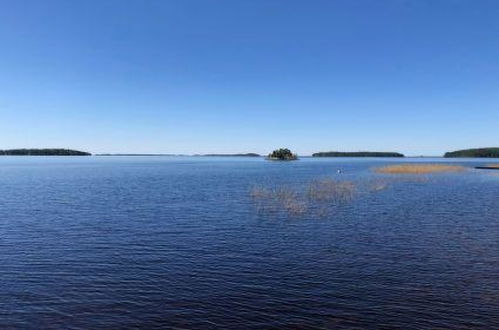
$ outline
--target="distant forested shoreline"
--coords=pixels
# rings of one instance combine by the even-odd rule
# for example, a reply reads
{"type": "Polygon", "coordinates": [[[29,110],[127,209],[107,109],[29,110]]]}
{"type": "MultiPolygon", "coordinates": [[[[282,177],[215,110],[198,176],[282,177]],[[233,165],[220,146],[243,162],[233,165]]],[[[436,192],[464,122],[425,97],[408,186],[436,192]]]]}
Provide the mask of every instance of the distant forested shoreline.
{"type": "MultiPolygon", "coordinates": [[[[91,156],[91,153],[77,150],[58,148],[24,148],[20,149],[10,149],[0,150],[0,156],[91,156]]],[[[401,158],[406,155],[396,152],[372,152],[368,151],[350,152],[329,151],[325,152],[317,152],[312,154],[312,157],[318,158],[323,157],[386,157],[401,158]]],[[[492,147],[488,148],[479,148],[459,150],[445,153],[443,157],[448,158],[499,158],[499,147],[492,147]]],[[[197,154],[191,156],[218,157],[263,157],[259,154],[255,153],[237,153],[235,154],[197,154]]],[[[182,156],[175,154],[96,154],[99,156],[182,156]]]]}
{"type": "Polygon", "coordinates": [[[90,156],[91,153],[74,150],[68,149],[9,149],[7,150],[0,150],[0,156],[90,156]]]}
{"type": "Polygon", "coordinates": [[[332,151],[328,152],[318,152],[313,154],[312,156],[315,157],[404,157],[404,155],[400,153],[394,152],[341,152],[332,151]]]}
{"type": "Polygon", "coordinates": [[[445,153],[444,157],[447,158],[499,158],[499,149],[498,147],[495,147],[491,148],[484,148],[466,149],[449,152],[445,153]]]}

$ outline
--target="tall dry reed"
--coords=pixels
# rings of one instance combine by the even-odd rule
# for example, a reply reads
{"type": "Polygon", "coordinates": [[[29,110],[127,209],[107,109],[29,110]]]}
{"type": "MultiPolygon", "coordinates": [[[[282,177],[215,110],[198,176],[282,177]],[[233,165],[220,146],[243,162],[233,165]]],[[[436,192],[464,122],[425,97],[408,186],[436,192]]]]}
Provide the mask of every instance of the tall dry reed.
{"type": "Polygon", "coordinates": [[[258,187],[253,187],[250,191],[250,195],[257,203],[258,210],[265,210],[275,212],[283,211],[292,215],[300,215],[305,213],[307,209],[307,203],[301,199],[297,191],[285,186],[280,186],[272,188],[258,187]]]}
{"type": "Polygon", "coordinates": [[[440,164],[398,164],[396,165],[389,165],[382,167],[376,168],[375,172],[379,173],[388,174],[425,174],[447,172],[458,172],[463,171],[467,168],[458,165],[440,164]]]}
{"type": "Polygon", "coordinates": [[[356,190],[355,183],[348,181],[339,181],[327,179],[313,181],[309,186],[307,191],[309,199],[317,201],[321,201],[338,202],[347,201],[353,198],[356,190]]]}

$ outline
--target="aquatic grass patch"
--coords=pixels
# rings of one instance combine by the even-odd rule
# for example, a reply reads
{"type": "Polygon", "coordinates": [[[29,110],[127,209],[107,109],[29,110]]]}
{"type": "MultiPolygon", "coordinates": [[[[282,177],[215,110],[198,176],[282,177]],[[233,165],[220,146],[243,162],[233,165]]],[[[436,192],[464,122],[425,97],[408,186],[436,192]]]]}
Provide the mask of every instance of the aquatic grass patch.
{"type": "Polygon", "coordinates": [[[461,172],[467,169],[463,166],[458,165],[440,164],[398,164],[396,165],[389,165],[381,167],[376,168],[373,170],[377,173],[388,174],[429,174],[433,173],[456,172],[461,172]]]}
{"type": "Polygon", "coordinates": [[[249,194],[255,204],[258,211],[277,214],[282,213],[293,216],[301,216],[305,215],[320,216],[324,216],[331,213],[334,208],[351,200],[356,193],[357,189],[355,183],[348,181],[340,181],[329,179],[321,179],[293,187],[283,185],[265,186],[255,186],[250,189],[249,194]]]}
{"type": "Polygon", "coordinates": [[[303,214],[307,209],[307,205],[300,197],[299,193],[287,187],[281,187],[273,191],[274,197],[280,204],[283,209],[290,214],[297,215],[303,214]]]}
{"type": "Polygon", "coordinates": [[[260,211],[266,211],[275,213],[284,212],[291,215],[300,215],[305,213],[307,209],[307,204],[299,194],[299,192],[289,187],[283,186],[277,186],[269,188],[260,186],[251,188],[250,193],[251,198],[257,203],[257,209],[260,211]]]}
{"type": "Polygon", "coordinates": [[[251,187],[249,191],[249,195],[258,211],[269,214],[278,214],[299,217],[303,216],[321,218],[332,216],[355,200],[361,202],[373,195],[389,189],[398,184],[417,183],[427,183],[431,178],[427,176],[393,176],[389,177],[359,178],[355,181],[345,180],[329,177],[317,179],[293,185],[279,184],[273,184],[269,183],[251,187]]]}
{"type": "Polygon", "coordinates": [[[378,192],[384,190],[385,190],[389,187],[390,183],[389,180],[383,179],[374,179],[376,180],[371,180],[367,182],[366,188],[368,192],[378,192]]]}
{"type": "Polygon", "coordinates": [[[356,191],[356,187],[354,183],[350,181],[338,181],[330,179],[324,179],[322,180],[316,180],[310,183],[307,190],[307,194],[309,199],[317,201],[339,202],[343,201],[347,201],[352,199],[356,191]]]}
{"type": "Polygon", "coordinates": [[[373,195],[389,189],[398,184],[416,184],[429,182],[430,178],[426,176],[395,176],[391,177],[365,178],[354,181],[342,180],[330,178],[324,178],[302,183],[301,185],[288,185],[270,184],[250,187],[249,194],[253,202],[259,212],[278,214],[282,214],[292,216],[308,216],[321,218],[331,216],[354,200],[361,202],[373,195]]]}
{"type": "Polygon", "coordinates": [[[342,205],[345,205],[352,200],[353,200],[357,193],[357,187],[355,183],[351,181],[342,181],[331,179],[321,179],[319,180],[315,180],[309,183],[306,192],[307,201],[310,210],[312,210],[314,215],[320,218],[328,217],[334,215],[342,205]]]}

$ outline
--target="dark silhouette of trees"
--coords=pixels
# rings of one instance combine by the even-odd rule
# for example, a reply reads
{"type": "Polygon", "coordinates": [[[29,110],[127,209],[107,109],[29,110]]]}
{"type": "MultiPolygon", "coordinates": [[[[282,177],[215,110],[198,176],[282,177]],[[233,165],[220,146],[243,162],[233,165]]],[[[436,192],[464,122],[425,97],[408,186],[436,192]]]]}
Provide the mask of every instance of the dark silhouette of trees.
{"type": "Polygon", "coordinates": [[[91,153],[74,150],[68,149],[12,149],[8,150],[0,150],[0,155],[9,156],[90,156],[91,153]]]}
{"type": "Polygon", "coordinates": [[[477,158],[499,158],[499,148],[478,148],[476,149],[467,149],[450,152],[445,153],[444,157],[449,158],[458,158],[462,157],[477,158]]]}
{"type": "Polygon", "coordinates": [[[298,159],[297,155],[292,153],[289,148],[281,148],[273,151],[273,152],[268,155],[268,158],[274,160],[294,160],[298,159]]]}
{"type": "Polygon", "coordinates": [[[339,152],[332,151],[328,152],[321,152],[315,153],[311,156],[316,157],[404,157],[404,155],[396,152],[369,152],[365,151],[359,152],[339,152]]]}

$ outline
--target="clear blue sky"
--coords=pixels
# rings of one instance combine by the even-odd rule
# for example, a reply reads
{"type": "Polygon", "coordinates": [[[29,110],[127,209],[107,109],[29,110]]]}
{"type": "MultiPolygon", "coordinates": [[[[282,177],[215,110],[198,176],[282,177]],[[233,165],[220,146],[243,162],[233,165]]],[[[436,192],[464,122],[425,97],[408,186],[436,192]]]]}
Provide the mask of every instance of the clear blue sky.
{"type": "Polygon", "coordinates": [[[437,155],[452,149],[499,145],[499,1],[471,0],[343,0],[263,0],[179,0],[137,1],[117,0],[45,1],[0,0],[0,148],[33,147],[66,147],[98,152],[152,152],[175,153],[242,152],[265,153],[276,147],[286,146],[303,155],[326,150],[380,150],[399,151],[411,155],[437,155]]]}

